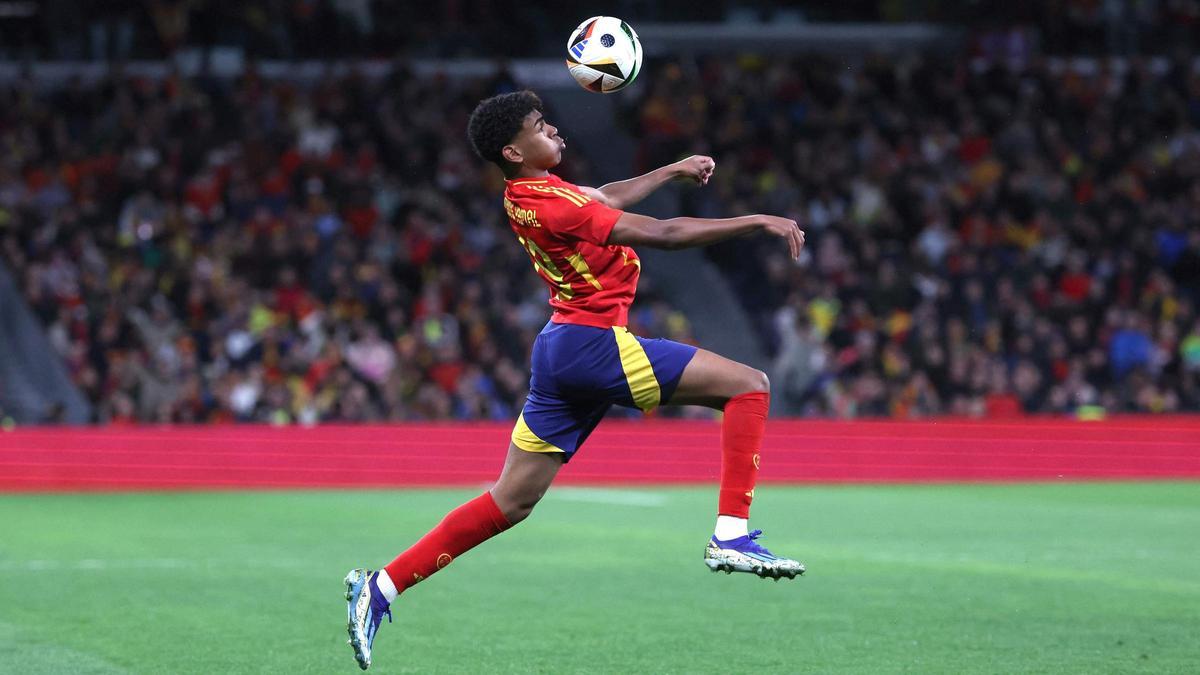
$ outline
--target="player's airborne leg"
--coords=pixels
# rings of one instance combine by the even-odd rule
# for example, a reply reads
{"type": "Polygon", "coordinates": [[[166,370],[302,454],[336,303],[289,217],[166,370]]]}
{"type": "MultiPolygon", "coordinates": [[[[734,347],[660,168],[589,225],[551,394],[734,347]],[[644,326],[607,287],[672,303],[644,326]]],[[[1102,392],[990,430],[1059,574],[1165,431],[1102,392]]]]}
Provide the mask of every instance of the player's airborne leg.
{"type": "Polygon", "coordinates": [[[712,571],[752,573],[764,578],[792,578],[805,572],[805,566],[797,561],[775,555],[755,541],[762,531],[748,531],[748,518],[761,459],[761,447],[769,405],[769,381],[763,372],[700,349],[687,366],[669,403],[673,405],[693,404],[724,410],[721,445],[722,461],[717,519],[714,534],[706,546],[704,561],[712,571]]]}
{"type": "Polygon", "coordinates": [[[794,220],[761,214],[722,219],[680,218],[661,220],[624,211],[674,177],[705,185],[716,167],[710,157],[694,156],[637,177],[594,188],[572,185],[549,172],[560,163],[566,145],[557,128],[545,119],[540,99],[530,91],[498,95],[479,103],[468,121],[468,135],[478,156],[499,166],[506,179],[503,206],[516,239],[547,286],[554,314],[534,342],[529,396],[516,425],[502,475],[494,489],[457,508],[424,537],[379,572],[356,568],[346,577],[349,636],[360,667],[369,668],[374,638],[395,597],[470,549],[525,518],[561,468],[581,446],[612,404],[650,411],[665,402],[700,404],[723,410],[721,494],[717,527],[704,556],[712,570],[752,572],[765,577],[795,576],[805,570],[798,562],[775,556],[754,541],[760,533],[746,531],[770,393],[765,376],[754,369],[680,343],[634,337],[626,328],[642,265],[632,245],[670,249],[711,244],[735,236],[764,232],[786,240],[793,258],[799,256],[805,239],[794,220]]]}
{"type": "Polygon", "coordinates": [[[352,569],[345,579],[348,607],[348,632],[357,662],[364,671],[370,666],[373,642],[384,616],[391,618],[390,605],[400,593],[445,567],[462,554],[525,519],[546,491],[562,464],[561,456],[555,454],[530,453],[511,445],[500,477],[493,488],[448,513],[441,522],[417,542],[380,570],[352,569]]]}

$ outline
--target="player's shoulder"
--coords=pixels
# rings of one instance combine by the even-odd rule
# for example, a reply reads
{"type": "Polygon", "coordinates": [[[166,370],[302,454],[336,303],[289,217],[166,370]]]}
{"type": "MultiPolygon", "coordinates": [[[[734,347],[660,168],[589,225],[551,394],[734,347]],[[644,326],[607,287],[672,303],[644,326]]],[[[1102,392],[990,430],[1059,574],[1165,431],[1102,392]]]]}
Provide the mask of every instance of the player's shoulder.
{"type": "Polygon", "coordinates": [[[549,204],[575,205],[581,207],[592,201],[579,187],[551,174],[545,178],[511,180],[507,182],[506,197],[510,198],[535,200],[549,204]]]}

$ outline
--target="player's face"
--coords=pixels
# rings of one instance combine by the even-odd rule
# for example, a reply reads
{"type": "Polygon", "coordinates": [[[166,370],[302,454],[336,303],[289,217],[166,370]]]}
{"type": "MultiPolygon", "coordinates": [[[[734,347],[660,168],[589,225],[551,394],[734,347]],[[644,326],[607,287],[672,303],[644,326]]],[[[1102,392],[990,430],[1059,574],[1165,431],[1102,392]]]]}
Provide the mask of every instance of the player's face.
{"type": "Polygon", "coordinates": [[[521,153],[522,161],[527,167],[540,170],[554,168],[561,160],[562,152],[565,147],[565,142],[558,134],[558,129],[546,121],[542,113],[534,110],[526,116],[522,129],[513,143],[521,153]]]}

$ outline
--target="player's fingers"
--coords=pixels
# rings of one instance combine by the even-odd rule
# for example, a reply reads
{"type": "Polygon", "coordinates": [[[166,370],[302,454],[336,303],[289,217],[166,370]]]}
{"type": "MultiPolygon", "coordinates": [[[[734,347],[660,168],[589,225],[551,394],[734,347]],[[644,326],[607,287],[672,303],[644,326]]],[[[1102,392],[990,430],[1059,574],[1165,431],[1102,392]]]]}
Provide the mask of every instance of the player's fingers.
{"type": "Polygon", "coordinates": [[[799,258],[799,248],[798,243],[794,235],[794,228],[789,228],[786,235],[788,240],[790,254],[793,259],[799,258]]]}

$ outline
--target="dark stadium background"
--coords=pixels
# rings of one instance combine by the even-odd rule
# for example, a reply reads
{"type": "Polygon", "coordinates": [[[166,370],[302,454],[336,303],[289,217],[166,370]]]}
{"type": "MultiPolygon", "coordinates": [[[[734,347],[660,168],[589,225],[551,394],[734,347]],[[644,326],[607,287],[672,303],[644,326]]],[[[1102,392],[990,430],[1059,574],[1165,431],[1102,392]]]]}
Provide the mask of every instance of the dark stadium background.
{"type": "Polygon", "coordinates": [[[640,207],[653,215],[771,212],[795,217],[808,234],[807,254],[798,266],[764,239],[745,239],[678,256],[651,253],[633,322],[635,332],[700,343],[766,370],[774,379],[776,414],[843,418],[1173,413],[1199,409],[1200,177],[1200,80],[1195,67],[1196,7],[1190,2],[1086,2],[609,3],[604,11],[638,17],[648,61],[637,85],[613,97],[586,96],[558,68],[559,36],[581,10],[556,3],[452,3],[359,2],[213,3],[201,2],[3,3],[0,13],[1,249],[7,322],[0,406],[12,423],[287,423],[513,419],[524,398],[528,345],[548,314],[537,280],[507,235],[497,201],[500,177],[471,156],[462,129],[472,103],[492,93],[529,85],[543,92],[573,148],[560,173],[581,184],[621,178],[697,151],[717,156],[718,177],[707,190],[671,189],[640,207]],[[682,22],[720,22],[696,34],[682,22]]]}
{"type": "Polygon", "coordinates": [[[569,142],[562,177],[595,186],[701,152],[718,162],[708,186],[669,185],[634,210],[658,217],[774,213],[798,220],[808,240],[797,263],[776,240],[750,236],[698,251],[639,251],[644,264],[630,331],[703,345],[769,373],[773,390],[752,525],[768,532],[769,546],[808,565],[805,577],[771,585],[747,575],[711,575],[700,563],[720,476],[720,417],[707,409],[611,412],[528,520],[402,596],[376,644],[374,669],[383,672],[1072,672],[1193,672],[1197,661],[1200,444],[1200,0],[850,0],[818,2],[612,0],[604,3],[348,0],[0,0],[0,673],[351,673],[340,582],[347,569],[386,561],[496,476],[527,389],[530,344],[549,316],[545,289],[504,220],[501,176],[470,154],[465,121],[479,99],[529,86],[569,142]],[[647,60],[632,87],[603,97],[572,82],[561,57],[569,30],[597,13],[622,17],[640,33],[647,60]]]}

